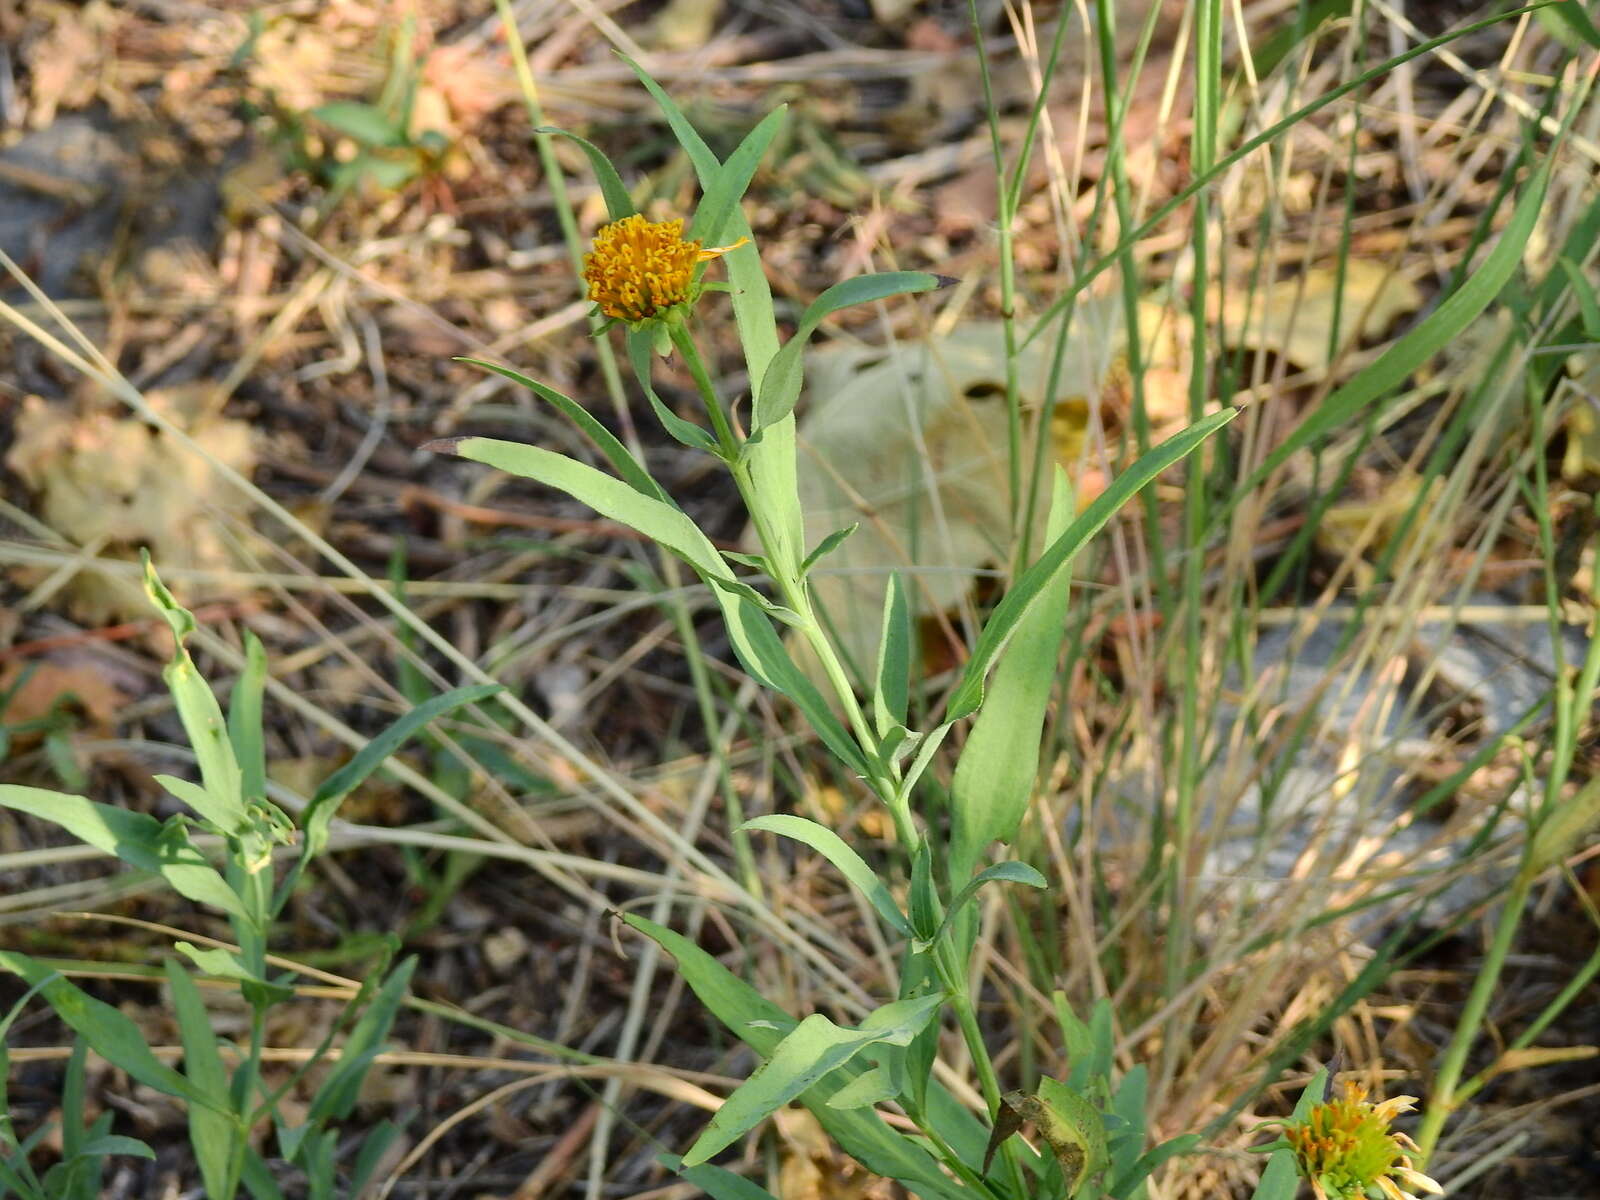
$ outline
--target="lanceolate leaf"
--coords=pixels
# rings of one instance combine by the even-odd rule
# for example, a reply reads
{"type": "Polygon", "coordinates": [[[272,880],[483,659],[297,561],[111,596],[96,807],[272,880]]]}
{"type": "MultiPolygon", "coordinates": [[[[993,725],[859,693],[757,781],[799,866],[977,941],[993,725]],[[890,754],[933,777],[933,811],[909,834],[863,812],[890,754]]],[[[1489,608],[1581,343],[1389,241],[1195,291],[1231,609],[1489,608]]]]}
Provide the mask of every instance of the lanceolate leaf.
{"type": "Polygon", "coordinates": [[[733,212],[742,198],[767,148],[786,117],[787,105],[779,105],[757,124],[722,165],[711,183],[706,185],[688,233],[709,245],[722,243],[733,212]]]}
{"type": "Polygon", "coordinates": [[[753,435],[791,415],[801,391],[803,371],[802,357],[805,346],[823,319],[842,308],[899,295],[933,290],[954,283],[951,279],[925,272],[885,272],[852,278],[828,288],[806,308],[794,334],[777,353],[768,367],[754,407],[753,435]]]}
{"type": "Polygon", "coordinates": [[[215,1109],[194,1104],[189,1110],[190,1139],[207,1193],[212,1196],[229,1195],[227,1184],[231,1176],[235,1124],[226,1114],[230,1106],[228,1076],[217,1047],[216,1037],[196,984],[177,961],[169,958],[164,964],[184,1052],[184,1073],[192,1084],[212,1098],[215,1109]]]}
{"type": "Polygon", "coordinates": [[[971,714],[983,702],[986,676],[1023,618],[1060,573],[1066,570],[1076,554],[1130,498],[1162,472],[1195,450],[1204,439],[1237,416],[1237,410],[1229,409],[1206,417],[1145,454],[1120,476],[1041,554],[1038,560],[1018,577],[986,623],[960,683],[947,705],[946,718],[950,722],[971,714]]]}
{"type": "Polygon", "coordinates": [[[639,493],[665,502],[667,498],[665,493],[626,447],[585,408],[567,396],[511,368],[476,358],[463,357],[458,359],[500,375],[530,390],[555,406],[587,436],[622,478],[639,493]]]}
{"type": "Polygon", "coordinates": [[[241,832],[250,822],[243,798],[243,779],[220,707],[206,681],[201,677],[185,646],[186,637],[196,628],[193,615],[179,605],[157,575],[146,551],[143,556],[145,588],[148,596],[171,628],[176,641],[174,654],[163,673],[200,769],[207,803],[201,816],[227,834],[241,832]]]}
{"type": "MultiPolygon", "coordinates": [[[[500,440],[474,437],[429,443],[435,450],[454,453],[562,490],[607,517],[645,534],[689,563],[705,579],[737,583],[727,565],[705,534],[679,508],[641,493],[601,471],[542,448],[500,440]]],[[[747,670],[759,681],[789,697],[801,709],[830,749],[863,775],[868,771],[863,755],[817,691],[792,660],[768,618],[753,601],[720,588],[712,588],[727,622],[734,651],[747,670]]]]}
{"type": "Polygon", "coordinates": [[[207,1107],[216,1107],[211,1096],[155,1057],[137,1025],[119,1010],[91,996],[44,963],[17,952],[0,950],[0,968],[12,972],[31,985],[36,985],[63,1022],[84,1037],[94,1052],[138,1081],[162,1093],[207,1107]]]}
{"type": "Polygon", "coordinates": [[[304,856],[308,857],[320,851],[326,843],[329,825],[340,803],[375,770],[427,724],[457,708],[484,700],[503,689],[497,684],[480,684],[462,687],[434,697],[412,709],[371,740],[346,764],[324,780],[306,809],[302,821],[305,832],[304,856]]]}
{"type": "Polygon", "coordinates": [[[858,1029],[839,1027],[822,1014],[811,1014],[783,1038],[763,1065],[731,1095],[684,1158],[686,1166],[704,1162],[819,1081],[830,1072],[850,1062],[861,1051],[879,1042],[904,1047],[930,1021],[944,999],[939,994],[893,1002],[874,1011],[858,1029]]]}
{"type": "MultiPolygon", "coordinates": [[[[1045,715],[1057,674],[1057,663],[1064,635],[1071,582],[1071,570],[1061,570],[1052,578],[1017,627],[1013,641],[997,667],[986,700],[973,725],[954,772],[952,784],[952,837],[949,864],[951,886],[963,886],[990,841],[1012,842],[1031,800],[1039,768],[1038,752],[1045,715]]],[[[1073,506],[1072,489],[1063,472],[1057,468],[1045,544],[1052,544],[1066,533],[1073,506]]]]}
{"type": "Polygon", "coordinates": [[[629,193],[620,176],[609,159],[597,146],[580,136],[553,126],[541,126],[533,132],[555,135],[567,138],[577,144],[589,159],[606,204],[609,221],[614,222],[633,215],[636,211],[629,193]]]}
{"type": "Polygon", "coordinates": [[[888,890],[858,853],[835,832],[816,822],[793,815],[775,814],[757,817],[745,822],[742,829],[768,831],[797,840],[813,848],[833,863],[853,886],[867,898],[885,921],[902,934],[910,934],[910,927],[888,890]]]}
{"type": "MultiPolygon", "coordinates": [[[[946,1176],[928,1152],[889,1128],[872,1109],[834,1109],[826,1101],[855,1074],[847,1065],[837,1076],[829,1076],[798,1097],[841,1148],[868,1171],[899,1181],[915,1195],[932,1200],[970,1200],[970,1194],[946,1176]]],[[[684,978],[703,1004],[734,1034],[764,1057],[772,1055],[786,1030],[796,1027],[792,1018],[688,939],[631,912],[622,916],[624,922],[655,940],[675,959],[684,978]]]]}
{"type": "Polygon", "coordinates": [[[913,629],[903,578],[897,573],[891,573],[886,590],[873,695],[873,714],[879,737],[887,736],[890,730],[905,722],[909,704],[909,683],[913,629]]]}
{"type": "Polygon", "coordinates": [[[149,815],[91,801],[83,797],[15,785],[0,785],[0,805],[54,823],[77,839],[140,870],[159,874],[182,896],[219,909],[248,923],[250,919],[239,899],[221,875],[183,835],[180,827],[168,827],[149,815]]]}

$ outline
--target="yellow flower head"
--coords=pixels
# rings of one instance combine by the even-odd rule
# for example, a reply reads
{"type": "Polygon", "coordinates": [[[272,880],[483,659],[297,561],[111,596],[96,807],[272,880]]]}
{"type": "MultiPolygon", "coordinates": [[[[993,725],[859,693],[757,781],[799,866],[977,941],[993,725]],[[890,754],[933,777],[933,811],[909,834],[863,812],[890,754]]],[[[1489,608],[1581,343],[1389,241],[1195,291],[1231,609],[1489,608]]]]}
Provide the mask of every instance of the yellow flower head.
{"type": "Polygon", "coordinates": [[[594,238],[593,249],[584,259],[584,276],[589,288],[589,297],[608,318],[633,324],[664,316],[670,309],[693,302],[699,291],[694,280],[695,267],[743,244],[745,238],[731,246],[703,249],[700,241],[682,238],[682,219],[654,223],[637,214],[602,226],[594,238]]]}
{"type": "Polygon", "coordinates": [[[1417,1146],[1405,1133],[1389,1130],[1393,1117],[1414,1107],[1415,1097],[1400,1096],[1375,1105],[1367,1101],[1365,1087],[1347,1079],[1343,1096],[1314,1106],[1303,1121],[1287,1124],[1283,1133],[1293,1151],[1301,1175],[1309,1181],[1318,1200],[1358,1200],[1370,1196],[1393,1200],[1417,1200],[1416,1192],[1441,1193],[1438,1183],[1411,1167],[1417,1146]]]}

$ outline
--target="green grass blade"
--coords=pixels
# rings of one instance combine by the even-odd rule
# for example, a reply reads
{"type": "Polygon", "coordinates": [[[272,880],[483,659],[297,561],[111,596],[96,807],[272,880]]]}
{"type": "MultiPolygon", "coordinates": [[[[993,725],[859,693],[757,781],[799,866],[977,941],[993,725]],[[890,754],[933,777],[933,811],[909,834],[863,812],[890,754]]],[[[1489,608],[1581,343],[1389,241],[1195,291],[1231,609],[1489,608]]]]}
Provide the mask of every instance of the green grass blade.
{"type": "Polygon", "coordinates": [[[1522,260],[1523,251],[1539,220],[1554,160],[1548,158],[1535,173],[1495,247],[1458,290],[1441,303],[1436,310],[1349,381],[1325,398],[1267,458],[1237,491],[1236,496],[1249,494],[1296,452],[1324,435],[1349,423],[1373,400],[1399,389],[1408,377],[1465,330],[1503,289],[1522,260]]]}

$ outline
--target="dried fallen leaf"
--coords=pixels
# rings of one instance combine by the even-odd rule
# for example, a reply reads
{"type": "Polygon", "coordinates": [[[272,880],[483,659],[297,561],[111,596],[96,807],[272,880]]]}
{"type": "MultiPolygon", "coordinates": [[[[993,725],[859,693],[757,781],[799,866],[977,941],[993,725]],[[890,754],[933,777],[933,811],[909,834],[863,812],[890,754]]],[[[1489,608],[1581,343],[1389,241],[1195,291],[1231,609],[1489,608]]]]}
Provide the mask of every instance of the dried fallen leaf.
{"type": "MultiPolygon", "coordinates": [[[[799,427],[801,497],[809,545],[857,521],[858,530],[822,560],[811,579],[814,595],[837,631],[840,645],[859,670],[875,659],[887,573],[904,571],[919,615],[957,610],[969,596],[982,570],[1005,564],[1010,543],[1008,440],[1002,329],[998,324],[968,324],[926,341],[901,342],[891,350],[834,345],[808,356],[808,387],[814,403],[799,427]]],[[[1057,458],[1073,472],[1095,459],[1086,442],[1093,407],[1118,394],[1115,308],[1086,304],[1080,311],[1065,354],[1051,434],[1057,458]]],[[[1028,413],[1037,413],[1048,383],[1051,351],[1043,338],[1025,351],[1019,364],[1020,389],[1028,413]]],[[[1104,485],[1082,477],[1085,497],[1104,485]]],[[[1043,503],[1035,519],[1042,528],[1043,503]]]]}
{"type": "Polygon", "coordinates": [[[110,676],[103,660],[79,654],[28,664],[13,662],[0,672],[0,695],[8,697],[0,716],[10,726],[50,717],[65,705],[81,714],[96,733],[108,731],[118,714],[131,698],[110,676]]]}
{"type": "MultiPolygon", "coordinates": [[[[182,568],[217,569],[233,565],[218,516],[245,520],[245,501],[218,473],[221,466],[248,475],[255,462],[249,425],[220,415],[209,384],[149,394],[149,402],[187,432],[200,449],[191,449],[135,418],[116,415],[93,400],[82,406],[30,396],[24,402],[5,463],[35,495],[38,517],[69,540],[108,556],[133,557],[145,546],[164,569],[174,568],[173,586],[180,587],[182,568]]],[[[70,586],[73,612],[88,623],[98,624],[114,617],[147,615],[136,589],[118,587],[94,571],[81,571],[70,586]]]]}
{"type": "Polygon", "coordinates": [[[1352,258],[1346,262],[1342,286],[1335,266],[1315,267],[1268,285],[1253,294],[1246,289],[1230,289],[1212,297],[1213,315],[1219,313],[1228,336],[1238,345],[1277,353],[1315,378],[1325,377],[1335,356],[1357,340],[1379,338],[1397,318],[1419,309],[1423,298],[1415,285],[1383,264],[1352,258]],[[1338,313],[1338,334],[1334,330],[1336,308],[1338,313]]]}

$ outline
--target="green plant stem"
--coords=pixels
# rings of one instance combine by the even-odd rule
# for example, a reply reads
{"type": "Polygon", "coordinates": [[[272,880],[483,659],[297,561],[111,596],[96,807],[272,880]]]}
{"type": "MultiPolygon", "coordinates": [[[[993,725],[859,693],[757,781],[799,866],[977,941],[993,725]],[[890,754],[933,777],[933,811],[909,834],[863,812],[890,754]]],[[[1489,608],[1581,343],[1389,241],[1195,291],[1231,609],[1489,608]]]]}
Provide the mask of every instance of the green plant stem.
{"type": "Polygon", "coordinates": [[[1416,1137],[1420,1152],[1421,1165],[1425,1166],[1437,1144],[1444,1124],[1463,1098],[1457,1089],[1473,1042],[1486,1014],[1490,1000],[1508,955],[1534,882],[1533,874],[1525,869],[1520,871],[1506,898],[1486,957],[1476,976],[1442,1061],[1416,1137]]]}
{"type": "MultiPolygon", "coordinates": [[[[1002,1102],[999,1079],[976,1017],[965,974],[956,957],[954,943],[948,938],[941,938],[935,945],[932,957],[974,1064],[981,1090],[989,1110],[991,1121],[998,1120],[1002,1102]]],[[[1014,1146],[1008,1139],[1001,1147],[1013,1188],[1013,1195],[1020,1199],[1029,1195],[1020,1161],[1014,1146]]]]}
{"type": "Polygon", "coordinates": [[[840,658],[815,613],[806,585],[773,531],[770,517],[755,485],[748,463],[741,460],[740,447],[691,333],[682,324],[671,327],[672,343],[681,355],[708,412],[737,489],[748,510],[767,558],[768,570],[784,604],[800,616],[799,630],[817,657],[869,766],[867,783],[889,809],[899,838],[909,853],[914,853],[922,841],[909,812],[909,804],[889,772],[882,767],[876,741],[840,658]]]}

